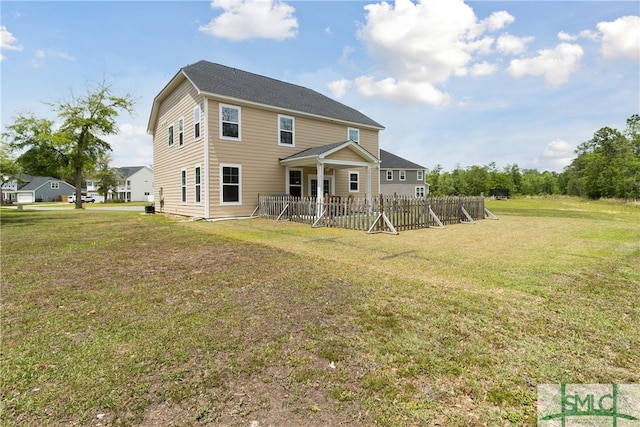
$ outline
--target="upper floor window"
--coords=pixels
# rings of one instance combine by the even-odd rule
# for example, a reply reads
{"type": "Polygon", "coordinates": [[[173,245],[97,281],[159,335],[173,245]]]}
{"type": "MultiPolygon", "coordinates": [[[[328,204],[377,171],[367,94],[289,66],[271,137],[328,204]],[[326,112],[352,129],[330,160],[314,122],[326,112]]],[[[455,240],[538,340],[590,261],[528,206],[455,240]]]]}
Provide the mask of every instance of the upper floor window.
{"type": "Polygon", "coordinates": [[[183,146],[184,144],[184,118],[180,118],[178,121],[178,134],[179,146],[183,146]]]}
{"type": "Polygon", "coordinates": [[[51,189],[59,189],[59,182],[51,182],[51,189]]]}
{"type": "Polygon", "coordinates": [[[200,106],[196,106],[194,109],[194,139],[198,139],[200,136],[200,106]]]}
{"type": "Polygon", "coordinates": [[[220,138],[225,139],[241,140],[241,127],[240,129],[241,113],[240,108],[221,104],[220,107],[220,138]]]}
{"type": "Polygon", "coordinates": [[[359,135],[360,137],[359,129],[353,128],[348,128],[348,139],[353,141],[359,144],[360,140],[359,135]]]}
{"type": "Polygon", "coordinates": [[[386,180],[388,181],[392,181],[393,179],[393,171],[391,170],[387,170],[386,173],[386,180]]]}
{"type": "Polygon", "coordinates": [[[424,171],[420,170],[418,170],[417,173],[417,181],[419,182],[423,182],[424,180],[424,171]]]}
{"type": "Polygon", "coordinates": [[[295,144],[294,136],[295,126],[295,122],[293,117],[278,115],[279,125],[279,145],[294,146],[295,144]]]}
{"type": "Polygon", "coordinates": [[[173,145],[174,141],[174,128],[173,124],[169,126],[168,131],[168,145],[171,146],[173,145]]]}
{"type": "Polygon", "coordinates": [[[406,171],[404,170],[400,170],[399,173],[399,180],[401,181],[405,181],[406,179],[406,171]]]}

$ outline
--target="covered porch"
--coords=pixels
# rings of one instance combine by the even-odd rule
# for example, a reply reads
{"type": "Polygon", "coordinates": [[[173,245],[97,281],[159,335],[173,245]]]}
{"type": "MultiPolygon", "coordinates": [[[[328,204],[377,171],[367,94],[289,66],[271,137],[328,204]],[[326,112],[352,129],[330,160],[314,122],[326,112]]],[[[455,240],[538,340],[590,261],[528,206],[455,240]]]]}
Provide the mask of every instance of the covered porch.
{"type": "Polygon", "coordinates": [[[372,180],[374,175],[372,169],[378,168],[380,163],[379,159],[352,140],[351,140],[310,148],[280,160],[280,164],[285,167],[285,186],[287,194],[294,197],[310,197],[316,200],[317,216],[322,215],[323,198],[327,195],[342,197],[346,197],[352,194],[363,195],[370,204],[372,195],[372,180]],[[340,172],[346,170],[350,171],[346,174],[340,172]],[[364,176],[361,178],[361,170],[364,176]]]}

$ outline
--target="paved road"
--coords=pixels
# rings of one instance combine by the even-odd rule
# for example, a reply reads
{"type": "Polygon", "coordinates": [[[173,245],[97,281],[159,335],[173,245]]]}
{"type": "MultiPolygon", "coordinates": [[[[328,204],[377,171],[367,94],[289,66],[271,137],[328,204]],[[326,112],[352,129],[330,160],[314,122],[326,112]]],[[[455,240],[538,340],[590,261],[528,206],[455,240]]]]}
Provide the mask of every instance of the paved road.
{"type": "MultiPolygon", "coordinates": [[[[102,206],[99,204],[93,204],[84,207],[91,210],[105,210],[128,211],[135,211],[144,212],[144,206],[129,206],[125,205],[121,206],[115,206],[111,205],[107,206],[102,206]]],[[[40,205],[36,204],[30,204],[28,205],[24,205],[22,209],[29,210],[71,210],[75,208],[73,204],[64,205],[66,204],[59,204],[55,205],[49,204],[40,205]]],[[[18,209],[18,206],[14,205],[15,206],[3,206],[2,209],[18,209]]]]}

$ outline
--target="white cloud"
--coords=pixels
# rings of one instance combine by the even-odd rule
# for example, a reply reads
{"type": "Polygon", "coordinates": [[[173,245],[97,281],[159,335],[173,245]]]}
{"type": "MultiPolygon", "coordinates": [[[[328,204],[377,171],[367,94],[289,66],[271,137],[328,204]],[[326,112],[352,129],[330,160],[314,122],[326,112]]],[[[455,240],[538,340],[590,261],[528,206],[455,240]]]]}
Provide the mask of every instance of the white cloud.
{"type": "Polygon", "coordinates": [[[434,105],[446,105],[450,100],[450,96],[436,89],[433,85],[427,82],[397,81],[390,77],[376,81],[375,78],[368,76],[362,76],[355,79],[355,84],[360,94],[367,97],[380,97],[397,102],[407,102],[434,105]]]}
{"type": "Polygon", "coordinates": [[[557,35],[558,38],[562,41],[568,42],[569,41],[574,41],[578,38],[577,36],[573,36],[563,31],[560,31],[557,35]]]}
{"type": "Polygon", "coordinates": [[[526,50],[526,45],[534,39],[534,38],[530,36],[524,37],[519,37],[515,36],[505,33],[499,37],[496,43],[496,47],[497,51],[506,54],[520,54],[526,50]]]}
{"type": "Polygon", "coordinates": [[[4,60],[4,55],[2,55],[1,51],[7,50],[22,51],[23,47],[17,44],[17,40],[13,34],[7,30],[6,26],[2,25],[4,26],[0,26],[0,61],[4,60]]]}
{"type": "Polygon", "coordinates": [[[475,64],[471,67],[470,74],[475,77],[482,76],[490,75],[494,73],[497,69],[497,65],[493,64],[483,61],[483,62],[475,64]]]}
{"type": "Polygon", "coordinates": [[[543,151],[539,159],[536,159],[536,166],[546,170],[554,170],[558,171],[569,165],[575,156],[575,147],[566,141],[557,138],[548,144],[543,151]]]}
{"type": "Polygon", "coordinates": [[[210,5],[214,9],[222,9],[223,13],[214,19],[208,24],[199,28],[199,30],[214,37],[237,41],[260,38],[279,40],[295,37],[299,25],[294,15],[295,10],[291,5],[274,0],[213,0],[210,5]]]}
{"type": "Polygon", "coordinates": [[[495,12],[481,22],[470,7],[461,0],[419,0],[415,3],[410,0],[397,0],[393,5],[385,1],[364,6],[366,22],[361,25],[357,35],[376,65],[375,76],[362,76],[356,79],[354,86],[363,95],[418,102],[433,105],[441,105],[449,102],[450,96],[435,87],[447,82],[452,76],[485,75],[494,71],[494,67],[484,63],[468,69],[478,56],[491,53],[495,39],[484,33],[501,29],[515,20],[507,11],[495,12]]]}
{"type": "Polygon", "coordinates": [[[61,59],[72,62],[76,60],[76,58],[68,53],[54,50],[37,50],[34,55],[34,58],[30,62],[31,66],[35,68],[39,68],[44,65],[46,59],[52,58],[56,59],[61,59]]]}
{"type": "Polygon", "coordinates": [[[131,166],[147,166],[151,164],[152,160],[152,137],[146,133],[146,126],[140,126],[129,123],[119,124],[119,132],[115,135],[110,135],[103,138],[112,146],[112,160],[111,164],[116,167],[131,166]]]}
{"type": "Polygon", "coordinates": [[[346,79],[340,79],[342,80],[337,80],[330,83],[328,85],[333,97],[338,98],[342,98],[345,94],[347,90],[351,87],[353,83],[346,79]]]}
{"type": "Polygon", "coordinates": [[[511,76],[519,78],[526,75],[543,76],[548,83],[554,85],[558,85],[566,82],[570,74],[577,70],[580,60],[583,55],[583,50],[578,44],[562,43],[551,49],[545,49],[538,51],[538,56],[526,59],[515,59],[511,61],[507,71],[511,76]]]}
{"type": "Polygon", "coordinates": [[[601,48],[602,54],[605,59],[613,59],[622,58],[636,61],[640,59],[640,16],[625,16],[619,18],[612,22],[601,22],[597,24],[597,28],[602,34],[602,44],[601,48]]]}

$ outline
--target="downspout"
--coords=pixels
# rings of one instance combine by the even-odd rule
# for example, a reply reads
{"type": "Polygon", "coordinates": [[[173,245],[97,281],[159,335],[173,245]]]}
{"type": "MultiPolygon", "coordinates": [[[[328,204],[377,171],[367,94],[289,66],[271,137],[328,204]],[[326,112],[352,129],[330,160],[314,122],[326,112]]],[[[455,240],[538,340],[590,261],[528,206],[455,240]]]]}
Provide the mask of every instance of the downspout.
{"type": "Polygon", "coordinates": [[[208,103],[208,99],[204,96],[204,107],[203,116],[201,119],[201,123],[205,124],[204,129],[204,175],[204,191],[205,195],[204,200],[204,218],[210,218],[210,185],[209,187],[210,176],[209,144],[209,124],[208,103]]]}

